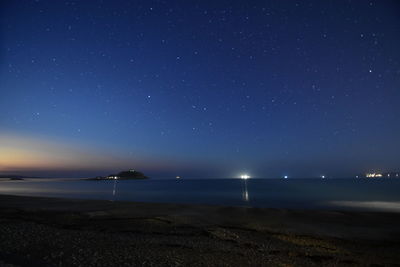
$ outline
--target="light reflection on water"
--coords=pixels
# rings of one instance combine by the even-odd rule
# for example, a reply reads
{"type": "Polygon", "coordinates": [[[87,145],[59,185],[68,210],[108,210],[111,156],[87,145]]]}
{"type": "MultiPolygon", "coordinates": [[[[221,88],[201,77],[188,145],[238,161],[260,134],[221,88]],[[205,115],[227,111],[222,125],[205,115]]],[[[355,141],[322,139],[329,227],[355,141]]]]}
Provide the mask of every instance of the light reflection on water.
{"type": "Polygon", "coordinates": [[[114,180],[113,191],[112,196],[113,194],[113,200],[115,198],[116,194],[116,192],[117,180],[114,180]]]}
{"type": "Polygon", "coordinates": [[[377,180],[357,179],[293,179],[289,180],[277,179],[235,179],[161,180],[105,181],[87,181],[75,179],[26,179],[22,181],[10,181],[2,179],[0,183],[0,194],[76,198],[152,202],[187,203],[281,208],[318,209],[343,209],[400,212],[400,179],[381,179],[377,180]]]}
{"type": "Polygon", "coordinates": [[[242,197],[243,201],[244,201],[248,202],[249,200],[249,195],[247,185],[247,179],[243,179],[243,182],[244,186],[242,190],[242,197]]]}

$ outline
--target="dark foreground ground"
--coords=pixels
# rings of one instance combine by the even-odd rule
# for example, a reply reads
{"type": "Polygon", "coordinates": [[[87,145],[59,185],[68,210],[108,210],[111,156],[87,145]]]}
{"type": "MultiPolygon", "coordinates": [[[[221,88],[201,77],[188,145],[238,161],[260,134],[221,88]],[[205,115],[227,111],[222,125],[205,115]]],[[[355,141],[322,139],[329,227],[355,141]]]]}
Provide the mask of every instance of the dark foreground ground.
{"type": "Polygon", "coordinates": [[[400,266],[400,214],[314,211],[299,211],[237,207],[204,206],[76,200],[6,196],[0,196],[0,266],[400,266]]]}

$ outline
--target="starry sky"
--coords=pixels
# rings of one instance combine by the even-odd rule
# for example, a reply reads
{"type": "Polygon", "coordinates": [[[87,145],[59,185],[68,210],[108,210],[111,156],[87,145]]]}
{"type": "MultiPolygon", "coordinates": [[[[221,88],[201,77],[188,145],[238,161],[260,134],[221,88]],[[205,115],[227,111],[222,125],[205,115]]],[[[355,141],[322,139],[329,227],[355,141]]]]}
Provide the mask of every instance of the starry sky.
{"type": "Polygon", "coordinates": [[[323,175],[330,177],[346,177],[368,171],[390,171],[400,169],[400,3],[396,1],[224,1],[150,1],[105,0],[101,1],[8,0],[0,3],[0,172],[63,177],[97,175],[128,168],[138,169],[153,177],[173,177],[177,175],[202,178],[235,177],[244,172],[254,177],[316,177],[323,175]]]}

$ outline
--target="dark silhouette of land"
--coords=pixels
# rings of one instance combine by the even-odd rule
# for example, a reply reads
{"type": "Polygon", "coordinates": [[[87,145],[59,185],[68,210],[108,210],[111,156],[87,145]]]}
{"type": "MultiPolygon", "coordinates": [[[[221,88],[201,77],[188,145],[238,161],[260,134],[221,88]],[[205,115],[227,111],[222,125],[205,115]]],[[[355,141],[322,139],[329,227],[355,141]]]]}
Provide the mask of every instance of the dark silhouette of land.
{"type": "Polygon", "coordinates": [[[117,179],[146,179],[150,178],[146,176],[141,172],[134,170],[130,170],[128,171],[124,171],[120,172],[115,176],[120,177],[117,179]]]}
{"type": "Polygon", "coordinates": [[[16,175],[0,175],[0,178],[3,179],[7,179],[7,178],[11,180],[24,180],[26,178],[39,178],[37,177],[26,176],[16,175]]]}

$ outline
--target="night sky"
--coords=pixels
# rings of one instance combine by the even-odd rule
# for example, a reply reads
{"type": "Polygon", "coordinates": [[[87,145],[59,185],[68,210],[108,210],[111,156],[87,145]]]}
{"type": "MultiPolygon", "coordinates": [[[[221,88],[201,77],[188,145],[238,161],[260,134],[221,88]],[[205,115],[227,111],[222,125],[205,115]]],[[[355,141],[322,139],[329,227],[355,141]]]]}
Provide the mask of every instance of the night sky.
{"type": "Polygon", "coordinates": [[[0,3],[0,172],[54,176],[69,176],[104,175],[117,170],[135,168],[152,177],[235,177],[244,172],[254,177],[316,177],[323,175],[330,177],[347,177],[367,171],[392,171],[400,169],[400,2],[396,1],[157,1],[49,1],[8,0],[0,3]]]}

